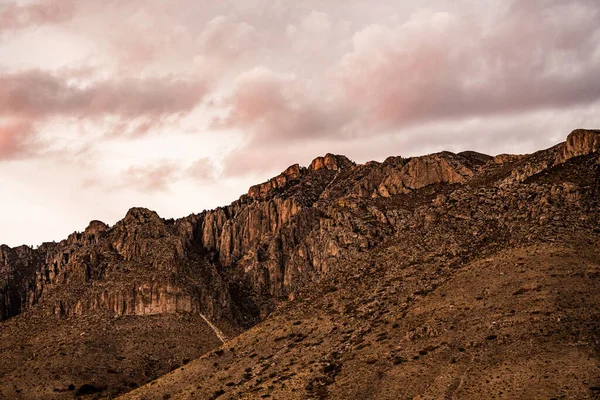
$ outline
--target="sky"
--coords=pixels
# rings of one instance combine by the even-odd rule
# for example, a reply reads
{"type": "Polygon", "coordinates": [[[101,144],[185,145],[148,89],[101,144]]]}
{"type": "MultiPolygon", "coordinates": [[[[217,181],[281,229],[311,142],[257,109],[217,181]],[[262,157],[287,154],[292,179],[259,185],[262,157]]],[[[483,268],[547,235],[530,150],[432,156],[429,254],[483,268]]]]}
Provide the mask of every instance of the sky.
{"type": "Polygon", "coordinates": [[[398,155],[408,157],[446,150],[453,151],[474,150],[489,154],[534,152],[562,141],[573,128],[600,128],[600,3],[596,0],[414,0],[382,0],[375,2],[352,0],[0,0],[0,242],[12,246],[60,240],[97,219],[113,225],[134,205],[154,209],[164,218],[178,217],[229,204],[254,184],[267,180],[293,164],[308,165],[313,158],[328,153],[342,154],[359,163],[398,155]]]}

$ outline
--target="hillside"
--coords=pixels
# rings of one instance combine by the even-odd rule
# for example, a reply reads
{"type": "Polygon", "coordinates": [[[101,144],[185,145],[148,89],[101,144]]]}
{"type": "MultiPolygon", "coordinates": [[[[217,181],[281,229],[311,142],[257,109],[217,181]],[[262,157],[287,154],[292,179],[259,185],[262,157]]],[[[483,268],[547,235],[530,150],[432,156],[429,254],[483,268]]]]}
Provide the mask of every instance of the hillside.
{"type": "Polygon", "coordinates": [[[600,279],[600,131],[576,130],[562,144],[530,155],[492,157],[474,152],[440,153],[414,158],[391,157],[384,161],[357,165],[343,156],[329,155],[315,159],[307,169],[295,164],[278,176],[255,187],[231,205],[173,221],[163,219],[148,209],[134,208],[112,228],[96,220],[85,230],[59,243],[47,243],[37,248],[0,248],[0,396],[4,398],[109,398],[148,383],[123,398],[316,398],[320,399],[369,398],[600,398],[600,279]]]}

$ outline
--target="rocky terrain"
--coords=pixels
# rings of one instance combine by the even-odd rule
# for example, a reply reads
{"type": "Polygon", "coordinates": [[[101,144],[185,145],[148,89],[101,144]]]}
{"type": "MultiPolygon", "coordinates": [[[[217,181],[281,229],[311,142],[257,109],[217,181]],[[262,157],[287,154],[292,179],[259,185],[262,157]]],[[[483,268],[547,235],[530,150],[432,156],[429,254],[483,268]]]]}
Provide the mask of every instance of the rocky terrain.
{"type": "Polygon", "coordinates": [[[328,154],[314,160],[308,168],[294,165],[267,182],[255,186],[229,206],[174,220],[164,220],[148,209],[134,208],[112,228],[98,221],[60,243],[45,243],[37,249],[0,247],[0,398],[110,398],[126,392],[125,398],[147,399],[184,398],[364,399],[433,398],[600,398],[600,164],[600,131],[576,130],[562,143],[534,154],[489,156],[473,152],[435,154],[412,158],[395,157],[359,165],[342,156],[328,154]]]}

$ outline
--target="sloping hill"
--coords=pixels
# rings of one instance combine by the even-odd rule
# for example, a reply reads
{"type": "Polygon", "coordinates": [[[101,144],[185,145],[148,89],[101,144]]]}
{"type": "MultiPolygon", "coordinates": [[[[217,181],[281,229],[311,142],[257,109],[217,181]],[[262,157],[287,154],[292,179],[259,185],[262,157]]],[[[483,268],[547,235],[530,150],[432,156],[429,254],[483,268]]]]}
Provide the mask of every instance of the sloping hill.
{"type": "Polygon", "coordinates": [[[515,399],[596,398],[600,380],[599,367],[600,303],[600,254],[589,247],[561,241],[553,244],[535,244],[497,252],[449,270],[434,262],[410,266],[391,265],[377,260],[369,274],[337,289],[325,289],[324,294],[294,301],[260,324],[207,355],[127,395],[125,399],[199,398],[350,399],[374,399],[511,398],[515,399]]]}
{"type": "Polygon", "coordinates": [[[600,159],[596,146],[565,158],[575,142],[594,142],[595,138],[580,140],[577,135],[598,135],[579,131],[571,135],[566,144],[530,156],[496,159],[473,174],[466,185],[430,184],[418,190],[373,200],[380,220],[387,220],[395,231],[377,244],[355,255],[315,286],[306,287],[263,322],[209,354],[133,392],[125,399],[184,398],[387,399],[410,398],[504,398],[525,399],[554,398],[598,398],[600,394],[600,297],[599,208],[600,159]]]}

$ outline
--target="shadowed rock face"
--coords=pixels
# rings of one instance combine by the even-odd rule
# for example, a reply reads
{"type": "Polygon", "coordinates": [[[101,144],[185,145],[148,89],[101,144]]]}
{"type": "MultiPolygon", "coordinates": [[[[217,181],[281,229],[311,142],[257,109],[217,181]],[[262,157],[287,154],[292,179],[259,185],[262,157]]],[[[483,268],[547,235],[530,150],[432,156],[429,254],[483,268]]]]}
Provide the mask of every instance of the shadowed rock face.
{"type": "MultiPolygon", "coordinates": [[[[98,315],[139,317],[186,314],[206,316],[218,326],[232,327],[230,332],[240,332],[268,317],[283,302],[333,290],[351,277],[364,280],[372,260],[384,258],[387,264],[404,263],[410,266],[430,265],[433,271],[451,269],[485,252],[565,235],[569,232],[591,232],[598,223],[598,183],[600,132],[580,130],[571,133],[566,142],[531,155],[493,157],[473,152],[454,153],[445,152],[414,158],[390,157],[384,161],[357,165],[343,156],[329,154],[315,159],[307,169],[294,164],[277,177],[253,187],[231,205],[167,222],[150,210],[134,207],[113,228],[95,220],[81,233],[75,233],[59,243],[45,243],[39,249],[0,247],[0,320],[26,313],[66,320],[98,315]]],[[[345,309],[349,299],[335,297],[336,307],[345,309]]],[[[433,290],[427,275],[420,290],[433,290]]],[[[391,282],[404,281],[404,276],[389,277],[391,282]]],[[[357,292],[368,304],[368,292],[357,292]]],[[[377,301],[387,304],[393,293],[377,301]]],[[[376,273],[391,273],[385,268],[376,273]]]]}
{"type": "Polygon", "coordinates": [[[28,303],[33,303],[34,300],[28,301],[29,286],[31,278],[36,272],[37,267],[40,263],[39,256],[36,252],[27,246],[23,246],[12,249],[4,245],[0,247],[0,320],[18,314],[26,307],[28,303]]]}

